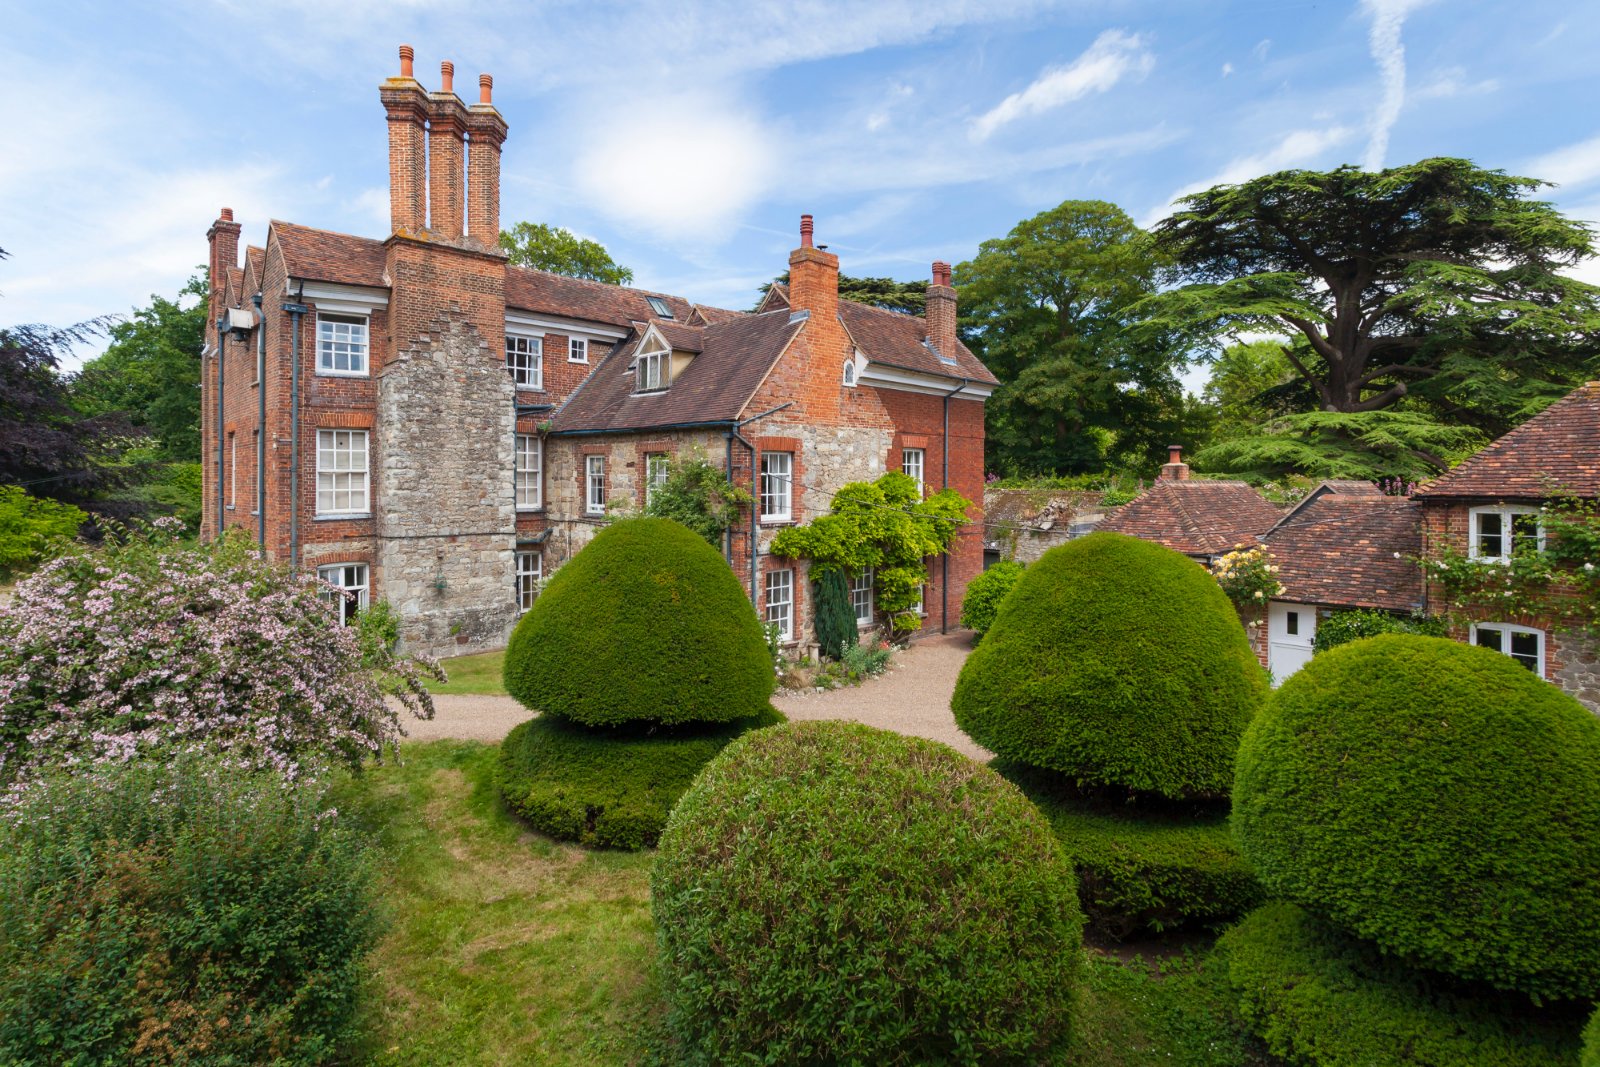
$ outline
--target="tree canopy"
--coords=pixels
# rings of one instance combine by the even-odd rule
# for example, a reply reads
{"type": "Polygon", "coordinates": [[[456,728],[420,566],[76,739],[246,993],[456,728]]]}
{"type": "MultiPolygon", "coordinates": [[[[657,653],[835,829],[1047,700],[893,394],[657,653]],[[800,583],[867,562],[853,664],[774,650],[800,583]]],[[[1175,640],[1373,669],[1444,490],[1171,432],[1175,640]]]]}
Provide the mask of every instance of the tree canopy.
{"type": "Polygon", "coordinates": [[[630,284],[634,276],[632,270],[615,262],[604,246],[593,240],[579,237],[563,227],[523,221],[500,233],[500,245],[508,253],[511,264],[578,278],[620,285],[630,284]]]}
{"type": "MultiPolygon", "coordinates": [[[[839,295],[841,299],[916,316],[924,315],[927,281],[900,281],[887,277],[857,277],[841,274],[839,278],[839,295]]],[[[774,284],[789,285],[790,273],[786,271],[776,277],[773,282],[765,283],[760,287],[756,307],[760,304],[774,284]]]]}

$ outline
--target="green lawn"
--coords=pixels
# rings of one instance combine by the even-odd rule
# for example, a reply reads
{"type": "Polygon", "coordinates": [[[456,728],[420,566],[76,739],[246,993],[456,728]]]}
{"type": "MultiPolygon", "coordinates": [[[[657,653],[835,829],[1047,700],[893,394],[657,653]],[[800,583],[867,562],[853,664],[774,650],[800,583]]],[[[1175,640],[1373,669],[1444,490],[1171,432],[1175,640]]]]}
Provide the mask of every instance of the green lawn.
{"type": "Polygon", "coordinates": [[[448,677],[446,682],[428,681],[428,690],[435,694],[470,695],[506,695],[502,680],[504,649],[486,653],[448,658],[440,661],[448,677]]]}
{"type": "MultiPolygon", "coordinates": [[[[378,1064],[484,1064],[599,1065],[668,1064],[647,883],[652,855],[585,851],[535,835],[503,811],[492,784],[494,745],[441,741],[404,746],[402,763],[376,767],[346,787],[340,810],[371,825],[384,845],[393,926],[375,956],[376,977],[366,1062],[378,1064]]],[[[1184,1067],[1253,1067],[1271,1062],[1256,1055],[1231,1022],[1230,997],[1200,954],[1166,962],[1159,967],[1097,953],[1090,956],[1073,1061],[1086,1067],[1130,1067],[1157,1062],[1184,1067]]]]}

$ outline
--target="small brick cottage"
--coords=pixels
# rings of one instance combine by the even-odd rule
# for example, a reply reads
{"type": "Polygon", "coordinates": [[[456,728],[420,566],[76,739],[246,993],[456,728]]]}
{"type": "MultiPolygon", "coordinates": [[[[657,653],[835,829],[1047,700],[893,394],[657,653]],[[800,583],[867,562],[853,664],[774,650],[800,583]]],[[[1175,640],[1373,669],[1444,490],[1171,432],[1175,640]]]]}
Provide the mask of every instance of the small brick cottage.
{"type": "MultiPolygon", "coordinates": [[[[379,87],[388,130],[392,233],[381,241],[272,221],[264,247],[238,252],[240,225],[225,208],[209,230],[212,340],[203,363],[204,537],[238,527],[257,539],[268,557],[310,569],[348,592],[351,609],[381,596],[397,608],[408,648],[443,655],[499,647],[546,575],[576,552],[615,514],[639,509],[674,457],[701,456],[723,468],[757,500],[725,538],[724,551],[759,612],[798,644],[812,636],[806,565],[768,554],[778,530],[826,511],[837,488],[898,468],[932,489],[951,486],[973,502],[983,499],[984,402],[997,381],[956,337],[956,297],[947,263],[934,263],[925,319],[839,300],[839,258],[814,242],[810,215],[789,258],[790,279],[753,314],[698,305],[678,297],[509,266],[499,246],[499,154],[508,128],[492,101],[492,79],[480,76],[480,100],[468,107],[453,92],[453,66],[442,64],[440,91],[427,92],[413,76],[413,50],[401,47],[401,72],[379,87]]],[[[967,583],[982,568],[981,505],[947,557],[931,561],[923,611],[931,628],[953,627],[967,583]]],[[[874,620],[871,574],[856,577],[851,591],[864,627],[874,620]]]]}

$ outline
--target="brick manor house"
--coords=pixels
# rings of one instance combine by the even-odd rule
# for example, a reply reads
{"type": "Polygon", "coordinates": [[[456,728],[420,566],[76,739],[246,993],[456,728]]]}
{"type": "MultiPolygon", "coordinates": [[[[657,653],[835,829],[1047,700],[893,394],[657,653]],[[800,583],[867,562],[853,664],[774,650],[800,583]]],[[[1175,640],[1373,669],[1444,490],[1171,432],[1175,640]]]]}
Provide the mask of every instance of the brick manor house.
{"type": "MultiPolygon", "coordinates": [[[[675,456],[701,456],[723,468],[757,501],[732,528],[723,549],[758,611],[796,643],[812,637],[806,564],[768,555],[775,533],[824,512],[841,485],[901,469],[932,490],[949,485],[974,502],[983,499],[984,401],[997,381],[958,339],[949,265],[934,263],[925,320],[839,299],[839,258],[813,242],[811,218],[803,215],[787,287],[775,287],[755,314],[709,307],[677,297],[510,266],[498,245],[500,150],[508,130],[482,74],[479,102],[467,106],[452,90],[453,65],[443,63],[441,90],[429,93],[413,76],[413,50],[401,47],[401,73],[379,87],[387,119],[392,233],[381,241],[272,221],[264,248],[248,247],[239,265],[239,225],[225,208],[209,229],[212,339],[203,359],[204,538],[235,527],[258,539],[268,557],[309,569],[349,592],[351,608],[384,597],[397,609],[408,648],[443,655],[499,647],[536,594],[540,578],[568,559],[618,512],[638,511],[675,456]]],[[[949,556],[931,561],[923,609],[932,629],[954,626],[968,581],[982,568],[982,526],[963,527],[949,556]]],[[[874,620],[871,574],[856,576],[852,595],[864,627],[874,620]]]]}

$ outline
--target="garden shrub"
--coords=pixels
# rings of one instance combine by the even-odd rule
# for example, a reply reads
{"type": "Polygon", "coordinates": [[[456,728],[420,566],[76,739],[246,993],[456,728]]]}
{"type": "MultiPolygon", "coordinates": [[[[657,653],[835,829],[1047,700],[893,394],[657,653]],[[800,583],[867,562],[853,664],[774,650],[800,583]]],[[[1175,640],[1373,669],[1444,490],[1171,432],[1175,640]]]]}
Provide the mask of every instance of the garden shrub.
{"type": "Polygon", "coordinates": [[[835,660],[842,659],[847,650],[855,648],[859,640],[858,624],[848,585],[842,572],[834,569],[821,572],[813,583],[814,627],[821,654],[835,660]]]}
{"type": "Polygon", "coordinates": [[[1078,874],[1080,905],[1091,928],[1113,939],[1200,925],[1213,925],[1236,918],[1263,901],[1264,892],[1231,836],[1226,808],[1208,804],[1164,802],[1154,797],[1137,799],[1078,790],[1053,773],[999,760],[990,765],[1029,795],[1050,823],[1078,874]]]}
{"type": "Polygon", "coordinates": [[[0,485],[0,579],[6,579],[37,564],[52,552],[52,546],[69,540],[76,536],[81,525],[88,520],[88,515],[77,507],[45,498],[34,497],[18,486],[0,485]]]}
{"type": "Polygon", "coordinates": [[[670,1024],[687,1063],[961,1064],[1050,1062],[1066,1041],[1079,972],[1081,923],[1072,869],[1041,816],[1018,790],[994,773],[939,744],[844,722],[807,722],[754,732],[729,745],[691,786],[669,819],[651,881],[670,1024]]]}
{"type": "Polygon", "coordinates": [[[1486,990],[1466,990],[1438,976],[1410,969],[1328,926],[1291,904],[1276,902],[1259,908],[1217,942],[1246,1021],[1274,1054],[1299,1067],[1571,1067],[1577,1058],[1582,1015],[1567,1009],[1542,1008],[1486,990]]]}
{"type": "Polygon", "coordinates": [[[707,762],[743,732],[785,721],[780,713],[770,709],[762,715],[735,723],[663,727],[652,724],[630,724],[606,730],[592,729],[544,715],[516,726],[501,744],[497,765],[497,785],[509,808],[546,835],[591,846],[636,850],[655,845],[671,809],[707,762]]]}
{"type": "Polygon", "coordinates": [[[1264,697],[1268,685],[1233,607],[1206,570],[1170,548],[1103,531],[1054,547],[1028,568],[1003,602],[991,628],[963,666],[952,700],[956,721],[975,741],[1006,759],[1057,771],[1083,785],[1106,785],[1182,799],[1225,796],[1232,780],[1233,757],[1240,737],[1264,697]]]}
{"type": "Polygon", "coordinates": [[[1596,997],[1600,983],[1600,721],[1567,695],[1500,653],[1437,638],[1386,634],[1324,652],[1286,681],[1242,741],[1234,793],[1234,831],[1269,893],[1292,901],[1411,963],[1539,998],[1596,997]]]}
{"type": "Polygon", "coordinates": [[[381,932],[373,865],[367,846],[324,807],[318,786],[210,761],[129,763],[90,774],[53,772],[38,781],[0,817],[0,1062],[95,1064],[312,1064],[345,1060],[367,976],[364,958],[381,932]]]}
{"type": "Polygon", "coordinates": [[[1600,1010],[1596,1010],[1590,1017],[1583,1031],[1582,1038],[1582,1050],[1580,1060],[1580,1067],[1600,1067],[1600,1010]]]}
{"type": "Polygon", "coordinates": [[[964,598],[959,621],[961,625],[974,630],[979,641],[992,624],[1001,602],[1014,586],[1024,571],[1023,564],[1008,560],[1002,560],[991,565],[969,583],[964,598]]]}
{"type": "Polygon", "coordinates": [[[1406,633],[1443,637],[1448,633],[1445,624],[1441,619],[1419,616],[1400,616],[1377,610],[1355,609],[1333,612],[1319,620],[1313,642],[1313,652],[1320,653],[1358,639],[1388,633],[1406,633]]]}
{"type": "Polygon", "coordinates": [[[558,570],[515,629],[505,656],[505,689],[527,707],[597,728],[644,720],[662,723],[731,722],[764,713],[776,681],[761,624],[724,558],[703,539],[679,523],[661,518],[633,518],[612,523],[558,570]]]}
{"type": "Polygon", "coordinates": [[[420,675],[431,668],[374,647],[366,664],[355,627],[341,627],[323,582],[261,559],[247,537],[232,535],[201,546],[176,539],[182,524],[167,518],[148,528],[109,529],[110,542],[98,551],[79,546],[18,584],[11,604],[0,608],[0,783],[13,782],[51,764],[119,762],[144,754],[198,751],[225,753],[238,764],[296,773],[303,762],[333,759],[354,765],[397,742],[402,733],[396,709],[384,701],[386,688],[421,718],[434,712],[420,675]]]}

